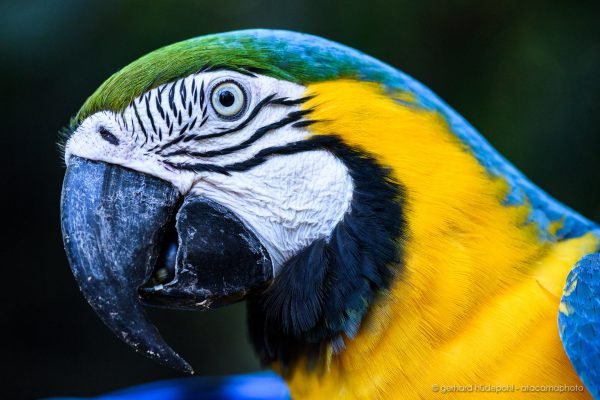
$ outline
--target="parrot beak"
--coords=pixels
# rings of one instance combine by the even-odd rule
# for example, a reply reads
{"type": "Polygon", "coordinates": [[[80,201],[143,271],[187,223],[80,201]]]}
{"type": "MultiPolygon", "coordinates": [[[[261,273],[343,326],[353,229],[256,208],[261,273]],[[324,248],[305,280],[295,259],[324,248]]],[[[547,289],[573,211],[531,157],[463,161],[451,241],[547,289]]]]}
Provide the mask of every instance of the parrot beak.
{"type": "Polygon", "coordinates": [[[72,156],[69,160],[63,186],[61,205],[61,220],[65,250],[73,273],[85,298],[111,331],[137,351],[162,364],[193,374],[191,366],[166,344],[156,328],[148,319],[142,303],[180,309],[207,309],[242,299],[247,293],[260,290],[272,279],[272,268],[268,253],[253,234],[229,211],[218,204],[199,197],[181,198],[177,189],[166,181],[118,166],[72,156]]]}
{"type": "Polygon", "coordinates": [[[159,264],[153,286],[146,285],[140,291],[143,302],[150,305],[187,310],[208,309],[230,304],[243,299],[247,295],[264,289],[274,276],[269,254],[259,240],[236,215],[218,203],[206,198],[192,196],[185,199],[176,216],[177,245],[172,241],[168,246],[171,253],[176,251],[175,259],[167,254],[165,262],[159,264]]]}

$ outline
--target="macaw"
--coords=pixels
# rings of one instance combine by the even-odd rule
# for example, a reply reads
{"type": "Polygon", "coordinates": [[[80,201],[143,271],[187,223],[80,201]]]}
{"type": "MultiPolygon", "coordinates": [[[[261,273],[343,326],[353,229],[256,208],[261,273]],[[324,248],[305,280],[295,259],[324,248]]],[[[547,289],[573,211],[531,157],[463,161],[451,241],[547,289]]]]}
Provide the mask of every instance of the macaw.
{"type": "Polygon", "coordinates": [[[249,339],[261,360],[284,378],[293,398],[355,399],[416,399],[459,396],[466,391],[481,397],[503,395],[507,398],[581,398],[600,398],[600,252],[600,227],[544,193],[498,153],[465,119],[419,82],[392,67],[351,48],[315,36],[279,30],[245,30],[192,38],[151,52],[111,76],[87,100],[73,119],[63,147],[66,167],[61,203],[61,221],[67,258],[83,295],[112,332],[139,352],[167,366],[191,372],[191,366],[167,345],[144,312],[144,305],[204,311],[243,300],[247,301],[249,339]]]}

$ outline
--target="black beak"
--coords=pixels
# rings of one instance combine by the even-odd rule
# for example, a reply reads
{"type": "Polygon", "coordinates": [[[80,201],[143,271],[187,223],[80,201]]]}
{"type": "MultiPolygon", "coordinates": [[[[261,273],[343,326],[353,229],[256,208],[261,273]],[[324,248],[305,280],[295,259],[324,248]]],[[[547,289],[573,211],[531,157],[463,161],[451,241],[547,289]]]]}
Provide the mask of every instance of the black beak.
{"type": "Polygon", "coordinates": [[[178,213],[178,207],[182,201],[176,188],[166,181],[118,166],[87,160],[73,156],[69,160],[63,186],[61,205],[61,219],[65,249],[74,275],[86,299],[107,326],[120,338],[139,352],[167,366],[191,373],[191,366],[167,345],[154,325],[148,319],[141,304],[142,296],[145,303],[173,308],[204,309],[230,303],[243,298],[247,293],[262,289],[272,278],[272,268],[268,254],[257,238],[230,211],[211,201],[195,197],[186,198],[178,213]],[[173,240],[169,241],[168,233],[176,219],[176,232],[172,232],[173,240]],[[158,271],[168,271],[162,276],[157,278],[158,271]]]}

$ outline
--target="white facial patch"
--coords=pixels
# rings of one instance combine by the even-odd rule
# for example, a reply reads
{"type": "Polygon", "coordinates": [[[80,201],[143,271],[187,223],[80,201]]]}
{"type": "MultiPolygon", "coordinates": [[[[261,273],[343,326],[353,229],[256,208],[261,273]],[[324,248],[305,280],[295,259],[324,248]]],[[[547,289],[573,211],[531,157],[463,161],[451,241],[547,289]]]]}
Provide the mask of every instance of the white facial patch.
{"type": "Polygon", "coordinates": [[[270,253],[276,269],[292,256],[317,239],[327,237],[348,210],[352,196],[353,184],[345,165],[331,153],[319,149],[289,154],[271,154],[272,149],[281,149],[309,138],[305,127],[310,121],[310,114],[301,108],[306,87],[264,76],[225,71],[199,72],[163,85],[139,95],[123,112],[101,111],[86,118],[67,141],[65,148],[65,161],[74,156],[119,165],[164,179],[176,186],[183,195],[191,193],[208,197],[222,204],[238,215],[256,233],[270,253]],[[234,89],[224,95],[222,104],[218,104],[220,87],[234,89]]]}

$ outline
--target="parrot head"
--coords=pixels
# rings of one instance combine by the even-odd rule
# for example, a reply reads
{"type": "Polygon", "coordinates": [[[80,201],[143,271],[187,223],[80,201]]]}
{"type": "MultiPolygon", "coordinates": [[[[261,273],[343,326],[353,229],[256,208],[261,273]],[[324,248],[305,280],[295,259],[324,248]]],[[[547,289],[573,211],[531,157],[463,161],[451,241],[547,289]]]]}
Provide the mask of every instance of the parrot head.
{"type": "MultiPolygon", "coordinates": [[[[376,296],[387,289],[402,270],[407,212],[422,212],[421,225],[433,226],[447,219],[443,213],[460,209],[451,193],[466,193],[473,181],[449,181],[448,176],[468,176],[471,167],[449,171],[450,165],[461,165],[465,145],[448,133],[449,125],[461,140],[471,128],[422,85],[389,66],[348,47],[313,36],[285,31],[247,30],[195,38],[156,50],[115,73],[92,94],[74,118],[63,148],[66,167],[61,204],[61,220],[65,249],[74,275],[85,298],[112,332],[139,352],[166,365],[190,372],[192,368],[166,344],[143,310],[147,306],[194,310],[205,310],[246,300],[250,338],[262,361],[286,366],[342,351],[348,340],[355,337],[376,296]],[[436,204],[423,211],[406,203],[427,196],[420,204],[436,204]]],[[[488,145],[473,133],[470,146],[480,148],[488,145]]]]}

